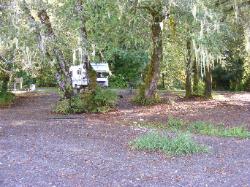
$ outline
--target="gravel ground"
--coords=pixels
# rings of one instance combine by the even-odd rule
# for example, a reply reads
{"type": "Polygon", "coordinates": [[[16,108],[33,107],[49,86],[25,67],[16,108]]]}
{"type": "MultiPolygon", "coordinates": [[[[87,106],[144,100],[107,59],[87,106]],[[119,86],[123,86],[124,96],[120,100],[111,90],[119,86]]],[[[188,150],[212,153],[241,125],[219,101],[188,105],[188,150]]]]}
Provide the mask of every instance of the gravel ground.
{"type": "MultiPolygon", "coordinates": [[[[51,104],[56,101],[57,96],[53,94],[35,95],[19,98],[17,104],[8,109],[0,109],[0,185],[5,187],[12,186],[90,186],[204,186],[219,187],[239,186],[246,187],[250,186],[250,140],[229,139],[199,136],[193,137],[198,141],[211,147],[211,153],[182,157],[169,157],[163,154],[134,151],[129,149],[128,142],[140,134],[144,133],[147,129],[118,124],[122,117],[129,117],[134,120],[142,117],[146,118],[151,109],[140,109],[136,107],[129,113],[128,107],[106,115],[81,115],[59,116],[50,113],[51,104]]],[[[244,106],[238,108],[246,118],[238,121],[248,122],[250,115],[249,110],[250,104],[246,101],[250,100],[250,95],[243,95],[244,106]]],[[[227,102],[225,106],[237,105],[237,95],[229,95],[227,102]]],[[[170,110],[177,115],[183,111],[172,106],[170,110]]],[[[197,117],[201,113],[197,114],[195,109],[193,116],[197,117]]],[[[155,112],[155,115],[161,116],[163,114],[155,112]]],[[[190,104],[183,102],[183,107],[190,104]]]]}

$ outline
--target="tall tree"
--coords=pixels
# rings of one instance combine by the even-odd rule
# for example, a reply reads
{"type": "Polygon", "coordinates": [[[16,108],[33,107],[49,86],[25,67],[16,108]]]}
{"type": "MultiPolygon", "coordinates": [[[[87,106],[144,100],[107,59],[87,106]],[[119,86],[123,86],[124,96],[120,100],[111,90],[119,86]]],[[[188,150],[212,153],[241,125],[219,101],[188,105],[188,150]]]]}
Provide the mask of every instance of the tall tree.
{"type": "Polygon", "coordinates": [[[165,1],[159,0],[148,1],[144,0],[146,1],[141,1],[137,6],[142,9],[148,12],[151,16],[151,23],[152,45],[152,51],[150,63],[148,66],[148,69],[146,73],[145,80],[144,79],[145,84],[142,91],[141,90],[142,97],[149,100],[154,99],[152,100],[156,99],[156,92],[158,83],[160,76],[160,64],[163,58],[163,38],[162,31],[163,21],[168,18],[168,10],[167,5],[165,1]]]}
{"type": "Polygon", "coordinates": [[[21,5],[22,9],[26,17],[29,22],[30,27],[33,29],[37,39],[37,43],[39,44],[40,48],[44,53],[43,48],[45,48],[45,52],[47,57],[53,58],[54,57],[56,59],[57,63],[57,74],[56,78],[60,89],[63,93],[63,97],[67,99],[70,99],[73,95],[71,76],[69,72],[69,64],[65,58],[63,53],[61,49],[57,47],[56,43],[57,41],[57,37],[53,30],[51,22],[46,10],[42,9],[37,12],[37,15],[40,21],[40,24],[44,27],[43,32],[43,34],[40,28],[40,27],[36,22],[34,17],[31,13],[31,10],[29,9],[25,0],[21,3],[21,5]],[[41,46],[42,40],[42,36],[46,37],[46,41],[48,41],[52,44],[51,50],[49,47],[47,42],[45,46],[41,46]]]}

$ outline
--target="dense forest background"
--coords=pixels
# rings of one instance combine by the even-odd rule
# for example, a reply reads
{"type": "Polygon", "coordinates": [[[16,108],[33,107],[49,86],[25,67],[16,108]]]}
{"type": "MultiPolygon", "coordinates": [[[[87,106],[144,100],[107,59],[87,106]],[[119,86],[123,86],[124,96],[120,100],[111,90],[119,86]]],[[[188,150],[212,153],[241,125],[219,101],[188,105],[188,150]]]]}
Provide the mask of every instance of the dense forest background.
{"type": "Polygon", "coordinates": [[[108,62],[112,72],[110,79],[110,86],[116,88],[125,88],[132,87],[141,89],[144,97],[155,97],[155,89],[186,89],[186,95],[199,94],[206,92],[207,96],[211,96],[211,88],[218,90],[250,90],[249,50],[250,26],[250,0],[213,0],[209,1],[199,0],[151,0],[132,1],[126,0],[50,0],[45,1],[23,0],[1,0],[0,9],[0,74],[2,91],[12,86],[12,82],[15,77],[23,77],[26,86],[33,82],[42,87],[59,86],[66,96],[70,94],[67,88],[71,86],[67,70],[71,65],[84,63],[88,69],[88,62],[108,62]]]}

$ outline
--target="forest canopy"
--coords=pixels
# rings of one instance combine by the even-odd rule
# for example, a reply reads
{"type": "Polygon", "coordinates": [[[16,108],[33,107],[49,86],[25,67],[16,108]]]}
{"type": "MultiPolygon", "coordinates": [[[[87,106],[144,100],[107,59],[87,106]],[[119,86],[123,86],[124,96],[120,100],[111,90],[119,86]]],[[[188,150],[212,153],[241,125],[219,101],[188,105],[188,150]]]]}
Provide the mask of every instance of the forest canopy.
{"type": "Polygon", "coordinates": [[[110,87],[131,87],[139,89],[137,100],[141,102],[153,101],[157,99],[157,89],[185,89],[187,97],[201,94],[208,98],[212,96],[212,89],[227,90],[250,90],[249,60],[250,50],[250,0],[138,0],[48,0],[44,1],[22,0],[1,0],[0,9],[1,18],[0,23],[0,80],[1,91],[4,92],[13,87],[13,79],[23,77],[26,86],[34,82],[40,86],[58,86],[66,99],[71,98],[73,91],[69,69],[71,65],[83,64],[87,71],[87,75],[90,81],[90,91],[95,89],[95,78],[89,62],[107,62],[111,68],[110,87]]]}

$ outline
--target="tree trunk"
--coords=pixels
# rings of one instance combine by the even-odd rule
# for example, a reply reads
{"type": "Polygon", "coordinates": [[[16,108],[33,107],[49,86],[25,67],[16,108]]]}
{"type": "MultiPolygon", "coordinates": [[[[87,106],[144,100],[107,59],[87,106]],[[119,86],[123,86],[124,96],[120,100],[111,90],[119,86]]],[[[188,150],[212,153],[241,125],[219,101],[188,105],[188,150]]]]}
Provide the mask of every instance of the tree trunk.
{"type": "MultiPolygon", "coordinates": [[[[57,70],[58,74],[56,78],[59,86],[61,90],[64,94],[64,98],[67,99],[71,99],[71,98],[73,95],[72,81],[71,76],[69,72],[69,65],[66,61],[65,59],[62,51],[54,45],[53,44],[52,51],[53,55],[55,56],[58,63],[57,66],[57,70]]],[[[46,11],[47,10],[42,10],[38,12],[38,16],[40,20],[40,22],[44,25],[45,29],[45,33],[46,37],[50,39],[51,41],[56,42],[56,37],[53,30],[50,20],[50,19],[46,11]]]]}
{"type": "Polygon", "coordinates": [[[10,78],[11,77],[7,74],[3,75],[2,79],[3,83],[2,81],[2,86],[0,91],[4,93],[6,93],[8,90],[8,85],[10,78]]]}
{"type": "Polygon", "coordinates": [[[190,97],[192,94],[192,60],[191,45],[191,40],[189,39],[187,39],[187,55],[186,70],[186,83],[185,87],[186,93],[186,97],[190,97]]]}
{"type": "MultiPolygon", "coordinates": [[[[57,61],[57,72],[56,79],[60,89],[63,92],[64,96],[62,97],[69,99],[71,98],[73,94],[72,83],[71,77],[69,71],[69,66],[64,57],[63,53],[60,49],[55,46],[53,46],[51,51],[49,51],[49,49],[46,45],[46,43],[44,47],[43,44],[40,26],[36,23],[35,19],[32,15],[30,10],[25,0],[23,0],[20,4],[23,11],[27,18],[29,22],[29,26],[34,29],[34,32],[36,36],[39,47],[42,53],[47,57],[51,59],[52,53],[55,57],[57,61]]],[[[45,36],[44,37],[49,39],[52,43],[56,43],[56,37],[53,30],[50,20],[50,19],[46,11],[47,10],[40,10],[38,13],[38,17],[40,20],[41,24],[45,27],[45,31],[44,32],[45,36]]]]}
{"type": "Polygon", "coordinates": [[[162,88],[165,89],[165,73],[162,73],[162,88]]]}
{"type": "Polygon", "coordinates": [[[196,60],[194,60],[193,69],[193,74],[194,72],[193,77],[193,92],[196,94],[200,93],[199,92],[198,87],[199,81],[199,77],[198,64],[196,60]]]}
{"type": "Polygon", "coordinates": [[[86,69],[86,75],[90,84],[88,86],[90,90],[95,90],[97,85],[96,80],[96,73],[93,69],[90,64],[88,52],[88,38],[86,26],[86,20],[84,6],[84,1],[82,0],[77,0],[77,2],[76,9],[81,22],[80,33],[80,38],[79,45],[81,48],[83,53],[83,57],[82,62],[84,65],[86,69]]]}
{"type": "Polygon", "coordinates": [[[152,33],[153,47],[153,52],[151,56],[151,59],[148,71],[146,76],[145,85],[145,98],[148,99],[154,99],[156,95],[157,85],[159,80],[160,68],[160,63],[162,60],[163,55],[162,36],[162,32],[160,24],[161,20],[162,22],[161,16],[154,16],[153,14],[153,23],[151,29],[152,33]]]}
{"type": "Polygon", "coordinates": [[[205,91],[204,96],[207,98],[212,98],[212,69],[211,65],[206,65],[205,70],[205,91]]]}

